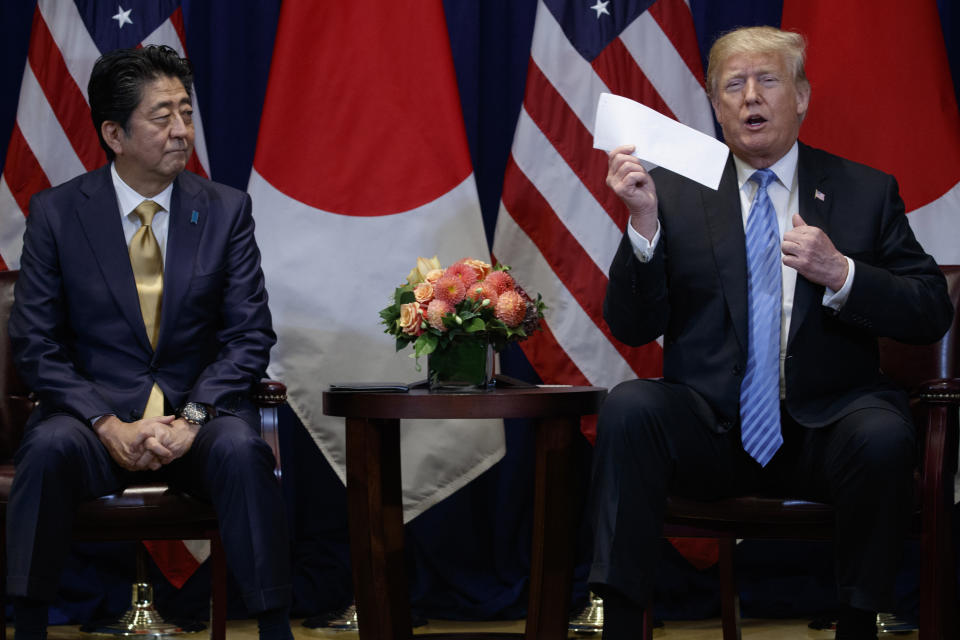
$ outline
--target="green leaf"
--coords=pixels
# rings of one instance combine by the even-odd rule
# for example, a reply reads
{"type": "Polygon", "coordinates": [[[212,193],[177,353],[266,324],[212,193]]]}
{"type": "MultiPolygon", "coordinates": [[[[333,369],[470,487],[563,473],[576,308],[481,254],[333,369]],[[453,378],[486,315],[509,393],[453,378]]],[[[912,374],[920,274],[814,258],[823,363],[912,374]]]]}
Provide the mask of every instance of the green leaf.
{"type": "Polygon", "coordinates": [[[439,339],[432,333],[426,332],[419,336],[414,345],[414,355],[417,357],[428,355],[435,350],[439,339]]]}
{"type": "Polygon", "coordinates": [[[486,330],[486,324],[480,317],[475,317],[470,320],[464,323],[463,328],[466,333],[473,333],[486,330]]]}

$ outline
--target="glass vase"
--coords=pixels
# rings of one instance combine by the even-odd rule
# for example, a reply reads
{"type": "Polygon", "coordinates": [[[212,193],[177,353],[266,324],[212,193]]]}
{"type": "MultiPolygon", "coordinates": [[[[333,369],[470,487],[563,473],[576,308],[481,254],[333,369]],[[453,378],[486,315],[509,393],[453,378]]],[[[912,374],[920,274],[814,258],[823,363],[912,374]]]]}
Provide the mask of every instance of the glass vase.
{"type": "Polygon", "coordinates": [[[457,337],[444,349],[435,351],[428,355],[428,379],[430,392],[482,392],[493,388],[494,350],[485,338],[473,337],[457,337]]]}

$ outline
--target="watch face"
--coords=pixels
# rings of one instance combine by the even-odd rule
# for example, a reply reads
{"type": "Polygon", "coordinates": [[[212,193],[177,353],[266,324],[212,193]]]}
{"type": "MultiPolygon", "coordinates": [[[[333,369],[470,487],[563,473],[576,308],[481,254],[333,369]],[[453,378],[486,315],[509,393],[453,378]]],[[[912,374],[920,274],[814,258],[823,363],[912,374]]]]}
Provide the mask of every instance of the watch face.
{"type": "Polygon", "coordinates": [[[189,402],[184,405],[181,413],[183,418],[192,423],[203,425],[208,419],[208,413],[205,407],[196,403],[189,402]]]}

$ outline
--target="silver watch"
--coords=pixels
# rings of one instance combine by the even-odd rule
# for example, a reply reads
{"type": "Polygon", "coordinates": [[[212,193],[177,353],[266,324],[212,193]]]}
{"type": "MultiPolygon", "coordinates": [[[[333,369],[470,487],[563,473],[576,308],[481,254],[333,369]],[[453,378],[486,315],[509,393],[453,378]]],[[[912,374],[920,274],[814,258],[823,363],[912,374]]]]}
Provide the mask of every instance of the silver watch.
{"type": "Polygon", "coordinates": [[[191,424],[201,426],[208,422],[212,418],[211,413],[207,406],[203,404],[194,402],[186,402],[178,412],[178,417],[191,424]]]}

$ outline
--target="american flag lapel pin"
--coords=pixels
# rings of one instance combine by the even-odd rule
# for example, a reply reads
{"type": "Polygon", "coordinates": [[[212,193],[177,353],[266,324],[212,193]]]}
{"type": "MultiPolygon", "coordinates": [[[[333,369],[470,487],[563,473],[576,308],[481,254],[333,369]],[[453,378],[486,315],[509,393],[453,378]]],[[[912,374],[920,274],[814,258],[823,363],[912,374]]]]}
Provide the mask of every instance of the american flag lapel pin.
{"type": "Polygon", "coordinates": [[[814,195],[815,199],[820,200],[818,201],[824,202],[825,200],[825,194],[818,189],[816,189],[814,195]]]}
{"type": "Polygon", "coordinates": [[[199,214],[197,210],[193,210],[191,214],[190,223],[195,225],[198,223],[199,215],[199,214]]]}

